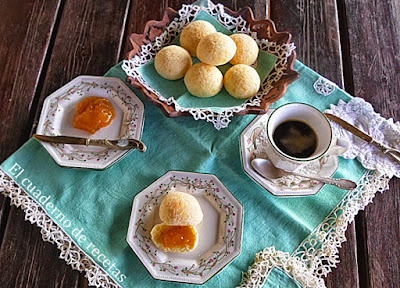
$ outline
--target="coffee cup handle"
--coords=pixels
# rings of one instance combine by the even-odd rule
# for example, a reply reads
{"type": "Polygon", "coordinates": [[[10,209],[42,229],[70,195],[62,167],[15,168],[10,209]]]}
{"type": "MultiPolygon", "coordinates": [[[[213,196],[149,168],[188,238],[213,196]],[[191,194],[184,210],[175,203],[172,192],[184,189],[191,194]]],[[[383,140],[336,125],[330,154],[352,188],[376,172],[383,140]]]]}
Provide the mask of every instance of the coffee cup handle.
{"type": "Polygon", "coordinates": [[[328,160],[328,157],[331,155],[339,156],[344,154],[345,152],[349,150],[351,146],[351,142],[348,141],[343,139],[333,138],[332,143],[329,149],[325,155],[320,160],[320,164],[321,166],[325,164],[328,160]]]}
{"type": "Polygon", "coordinates": [[[351,146],[351,142],[346,140],[337,138],[333,138],[332,143],[326,155],[334,155],[338,156],[342,155],[347,151],[349,150],[351,146]]]}

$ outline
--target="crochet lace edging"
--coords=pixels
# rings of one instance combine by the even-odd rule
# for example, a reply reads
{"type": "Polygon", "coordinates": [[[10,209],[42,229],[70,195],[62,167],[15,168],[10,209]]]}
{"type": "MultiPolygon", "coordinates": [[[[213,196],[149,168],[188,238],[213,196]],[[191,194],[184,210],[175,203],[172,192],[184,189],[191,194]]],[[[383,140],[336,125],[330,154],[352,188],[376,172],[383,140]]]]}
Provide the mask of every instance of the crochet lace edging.
{"type": "Polygon", "coordinates": [[[112,278],[79,247],[75,243],[60,227],[57,223],[52,220],[38,203],[32,199],[30,195],[25,192],[15,181],[2,170],[0,168],[0,192],[11,199],[11,204],[22,209],[25,213],[25,220],[37,225],[41,229],[42,239],[56,245],[60,252],[59,258],[63,260],[74,269],[81,272],[85,272],[85,276],[88,280],[89,285],[98,287],[113,288],[123,288],[112,278]]]}
{"type": "Polygon", "coordinates": [[[269,247],[258,253],[254,263],[249,268],[247,272],[243,274],[241,285],[239,287],[243,288],[252,287],[263,287],[272,269],[276,267],[282,270],[303,286],[308,288],[317,287],[326,287],[324,281],[321,277],[327,275],[339,262],[339,249],[344,241],[346,241],[345,232],[348,226],[354,219],[360,210],[364,210],[367,205],[371,203],[376,193],[386,191],[389,187],[389,177],[376,171],[368,171],[359,182],[356,189],[349,191],[343,199],[332,211],[318,227],[305,239],[290,256],[288,252],[276,251],[274,247],[269,247]]]}
{"type": "Polygon", "coordinates": [[[286,252],[278,251],[272,246],[264,249],[262,252],[257,253],[255,261],[251,267],[249,267],[248,271],[242,274],[242,280],[241,285],[237,288],[259,287],[263,287],[269,275],[273,268],[277,268],[280,269],[293,279],[305,287],[311,287],[324,288],[325,286],[323,279],[317,277],[307,268],[306,264],[296,257],[290,256],[290,254],[286,252]]]}
{"type": "MultiPolygon", "coordinates": [[[[291,255],[286,252],[278,251],[273,247],[267,247],[256,255],[255,261],[248,271],[243,273],[240,288],[257,287],[263,287],[273,267],[280,269],[304,287],[313,287],[320,288],[325,287],[324,280],[320,277],[328,275],[339,262],[339,249],[346,240],[345,235],[348,225],[353,221],[355,216],[360,210],[364,210],[367,205],[372,202],[377,191],[382,192],[388,189],[389,176],[373,171],[368,171],[360,181],[357,189],[350,191],[336,207],[314,231],[307,237],[291,255]]],[[[21,208],[25,213],[25,220],[40,227],[43,240],[55,244],[61,252],[59,258],[64,260],[74,269],[85,273],[85,277],[89,279],[89,286],[118,288],[122,287],[112,278],[79,247],[74,242],[47,214],[38,203],[33,200],[13,179],[0,169],[0,192],[11,199],[11,204],[21,208]]]]}

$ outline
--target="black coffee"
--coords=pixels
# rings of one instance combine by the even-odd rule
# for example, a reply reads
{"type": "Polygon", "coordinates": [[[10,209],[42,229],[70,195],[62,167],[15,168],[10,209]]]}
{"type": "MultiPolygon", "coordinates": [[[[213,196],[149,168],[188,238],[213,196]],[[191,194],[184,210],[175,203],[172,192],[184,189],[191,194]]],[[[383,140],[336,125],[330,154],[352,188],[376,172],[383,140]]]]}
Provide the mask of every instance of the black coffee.
{"type": "Polygon", "coordinates": [[[315,132],[310,126],[303,122],[294,120],[289,120],[279,125],[275,130],[273,134],[273,139],[275,143],[282,152],[293,157],[300,158],[306,158],[312,155],[316,149],[318,141],[317,136],[315,132]]]}

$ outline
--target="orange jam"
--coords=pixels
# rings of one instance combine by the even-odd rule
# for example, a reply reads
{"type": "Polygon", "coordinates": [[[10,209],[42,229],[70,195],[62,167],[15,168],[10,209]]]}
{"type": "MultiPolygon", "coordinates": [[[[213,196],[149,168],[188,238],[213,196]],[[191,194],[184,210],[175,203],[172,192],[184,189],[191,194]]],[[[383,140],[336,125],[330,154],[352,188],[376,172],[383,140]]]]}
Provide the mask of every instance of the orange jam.
{"type": "Polygon", "coordinates": [[[115,112],[114,108],[109,100],[107,98],[91,96],[84,99],[77,104],[76,108],[76,112],[73,121],[73,126],[76,128],[81,129],[93,134],[100,129],[109,125],[115,117],[115,112]]]}
{"type": "Polygon", "coordinates": [[[193,226],[165,226],[166,228],[161,232],[161,236],[162,242],[165,248],[183,248],[187,247],[192,250],[195,246],[196,240],[196,233],[193,226]]]}

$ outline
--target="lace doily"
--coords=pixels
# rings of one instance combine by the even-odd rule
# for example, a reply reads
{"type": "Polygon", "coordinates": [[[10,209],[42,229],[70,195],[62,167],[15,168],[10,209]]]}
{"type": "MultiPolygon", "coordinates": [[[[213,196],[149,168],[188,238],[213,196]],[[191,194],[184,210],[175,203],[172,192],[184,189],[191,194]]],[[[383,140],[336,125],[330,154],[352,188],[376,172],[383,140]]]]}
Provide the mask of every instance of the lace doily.
{"type": "Polygon", "coordinates": [[[316,92],[324,96],[328,96],[336,90],[337,85],[329,80],[321,76],[314,84],[313,86],[316,92]]]}
{"type": "MultiPolygon", "coordinates": [[[[337,106],[331,104],[331,109],[326,111],[337,116],[354,125],[373,137],[376,140],[396,149],[400,149],[400,122],[394,122],[392,118],[387,120],[374,111],[372,105],[361,98],[354,98],[347,103],[340,100],[337,106]]],[[[354,135],[342,128],[337,123],[332,123],[333,132],[336,137],[350,141],[353,145],[342,157],[349,159],[357,158],[365,168],[372,170],[376,170],[391,177],[395,176],[400,178],[400,165],[392,159],[389,155],[385,155],[381,150],[354,135]]]]}
{"type": "Polygon", "coordinates": [[[179,18],[174,19],[166,28],[166,31],[156,38],[154,42],[141,46],[141,52],[132,59],[123,61],[122,68],[128,76],[135,78],[149,90],[159,97],[160,100],[170,105],[175,105],[175,110],[182,112],[189,112],[195,120],[205,120],[214,124],[214,127],[219,130],[227,127],[235,113],[240,112],[250,106],[260,106],[262,98],[269,93],[273,86],[284,74],[287,64],[287,60],[295,48],[294,43],[286,44],[281,44],[263,39],[257,39],[257,32],[252,32],[248,27],[247,23],[241,16],[235,17],[225,13],[223,4],[215,4],[208,0],[208,7],[202,7],[195,5],[183,5],[179,11],[179,18]],[[270,73],[262,84],[258,94],[241,105],[228,108],[219,113],[210,109],[198,108],[187,108],[180,106],[174,97],[166,98],[156,90],[144,79],[139,71],[140,67],[154,59],[157,52],[171,43],[188,23],[192,22],[201,11],[204,11],[215,17],[219,22],[233,32],[238,32],[247,34],[255,39],[260,49],[276,56],[277,60],[275,64],[273,72],[270,73]]]}

